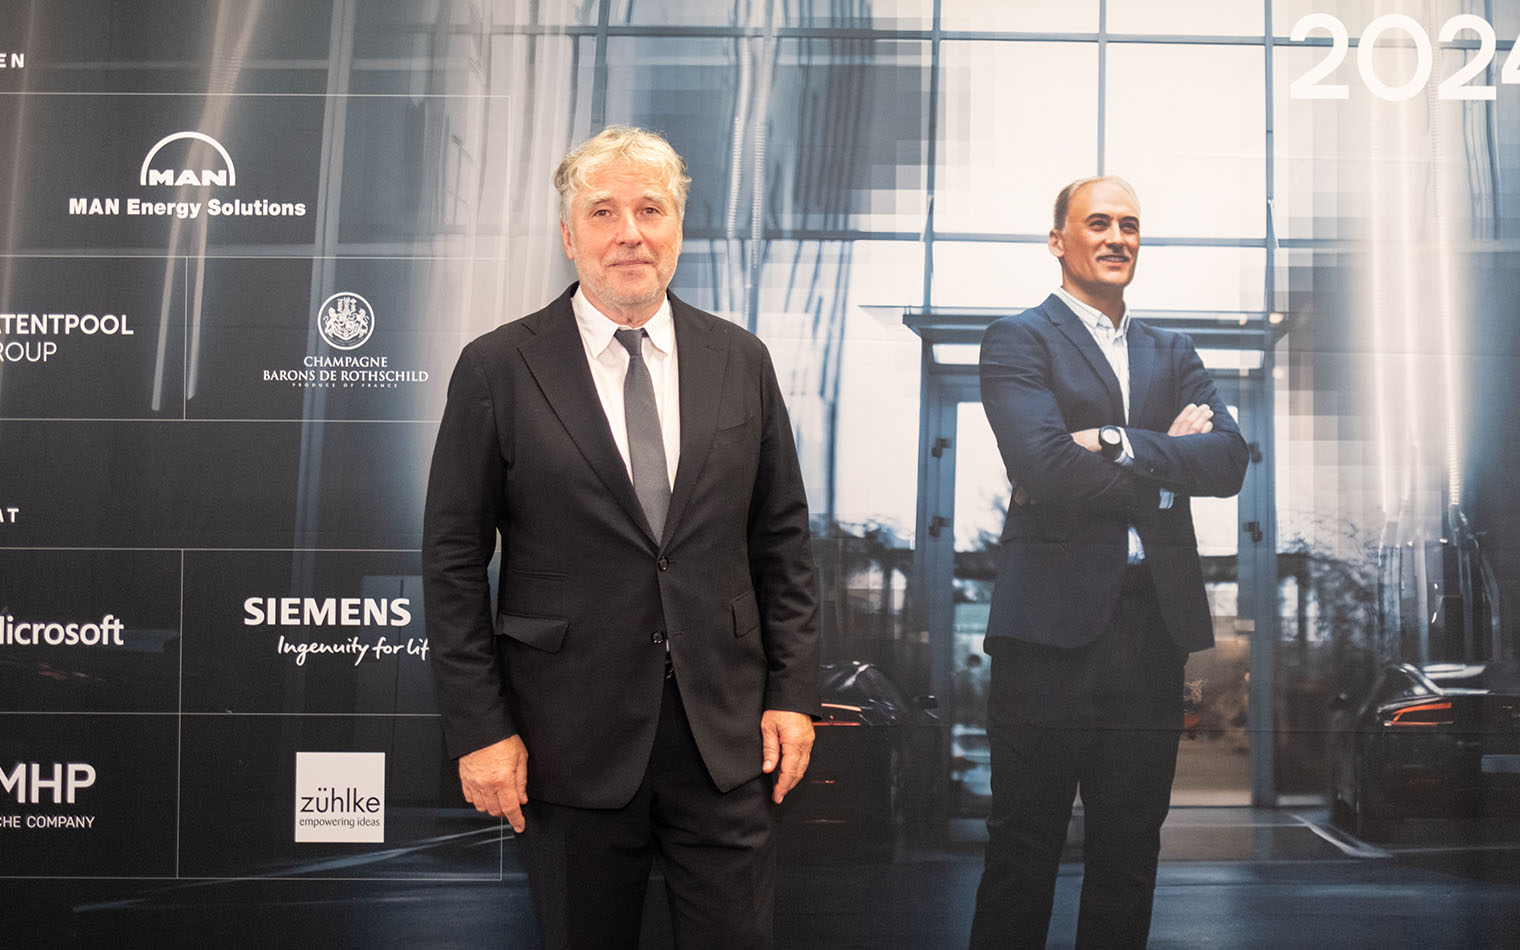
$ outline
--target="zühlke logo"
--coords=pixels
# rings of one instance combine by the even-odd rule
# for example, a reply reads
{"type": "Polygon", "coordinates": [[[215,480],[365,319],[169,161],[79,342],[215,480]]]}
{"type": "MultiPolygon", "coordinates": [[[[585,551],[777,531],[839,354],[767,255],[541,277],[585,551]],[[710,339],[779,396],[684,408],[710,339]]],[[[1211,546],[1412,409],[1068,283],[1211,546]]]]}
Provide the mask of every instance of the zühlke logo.
{"type": "Polygon", "coordinates": [[[299,810],[301,814],[329,814],[361,812],[371,814],[379,813],[382,801],[376,796],[364,796],[357,787],[351,786],[341,790],[334,787],[319,786],[316,790],[316,794],[299,796],[300,801],[299,810]]]}

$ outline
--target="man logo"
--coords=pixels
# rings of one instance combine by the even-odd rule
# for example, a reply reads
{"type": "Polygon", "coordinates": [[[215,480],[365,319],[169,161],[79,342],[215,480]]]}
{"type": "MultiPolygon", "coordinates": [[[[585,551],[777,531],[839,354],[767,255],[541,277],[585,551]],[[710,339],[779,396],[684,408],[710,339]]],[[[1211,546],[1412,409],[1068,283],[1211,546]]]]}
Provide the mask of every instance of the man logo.
{"type": "Polygon", "coordinates": [[[374,314],[369,304],[360,294],[341,292],[328,297],[320,307],[317,317],[319,335],[328,345],[339,350],[354,350],[368,342],[374,330],[374,314]]]}
{"type": "Polygon", "coordinates": [[[213,185],[232,188],[236,183],[235,169],[229,153],[221,144],[211,137],[196,131],[182,131],[164,137],[151,148],[143,160],[140,172],[140,185],[145,187],[154,186],[184,186],[207,187],[213,185]],[[214,149],[224,166],[220,169],[160,169],[150,168],[155,157],[165,146],[182,139],[190,139],[204,143],[214,149]]]}

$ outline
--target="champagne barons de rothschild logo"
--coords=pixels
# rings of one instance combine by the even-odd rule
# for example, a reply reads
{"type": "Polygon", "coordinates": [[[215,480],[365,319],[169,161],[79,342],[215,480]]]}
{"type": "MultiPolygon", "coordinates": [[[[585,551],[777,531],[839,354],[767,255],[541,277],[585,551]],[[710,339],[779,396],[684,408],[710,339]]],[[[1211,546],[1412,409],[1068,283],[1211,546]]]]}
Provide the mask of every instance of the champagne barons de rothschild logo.
{"type": "Polygon", "coordinates": [[[294,388],[396,389],[402,386],[427,382],[430,374],[425,370],[394,367],[388,354],[361,354],[356,352],[370,342],[378,323],[374,309],[359,293],[345,291],[330,295],[318,308],[312,318],[320,338],[327,347],[340,352],[308,354],[299,367],[262,369],[263,382],[285,383],[294,388]]]}
{"type": "Polygon", "coordinates": [[[237,173],[231,153],[214,138],[198,131],[180,131],[163,137],[148,150],[140,165],[138,185],[144,189],[173,189],[169,191],[151,191],[135,196],[72,196],[68,198],[68,214],[75,216],[170,218],[195,220],[214,217],[306,217],[308,210],[305,202],[282,201],[275,198],[229,198],[213,194],[213,189],[231,189],[237,187],[237,173]],[[178,144],[185,141],[192,143],[188,147],[178,144]]]}

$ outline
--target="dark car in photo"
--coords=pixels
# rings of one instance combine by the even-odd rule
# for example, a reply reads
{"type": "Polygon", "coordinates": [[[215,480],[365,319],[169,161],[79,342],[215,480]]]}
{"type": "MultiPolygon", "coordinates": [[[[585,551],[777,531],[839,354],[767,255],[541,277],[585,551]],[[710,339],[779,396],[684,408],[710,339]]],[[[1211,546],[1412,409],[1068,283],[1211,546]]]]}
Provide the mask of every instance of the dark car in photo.
{"type": "Polygon", "coordinates": [[[801,784],[788,796],[783,814],[784,835],[790,847],[809,852],[824,850],[840,855],[888,860],[913,819],[926,816],[945,781],[940,759],[940,725],[932,696],[911,697],[876,665],[854,661],[823,665],[820,670],[821,719],[817,722],[810,766],[801,784]]]}
{"type": "Polygon", "coordinates": [[[1332,819],[1361,838],[1375,839],[1390,836],[1400,820],[1410,818],[1520,818],[1520,666],[1511,663],[1387,665],[1361,701],[1342,695],[1335,700],[1339,727],[1333,739],[1330,766],[1332,819]]]}

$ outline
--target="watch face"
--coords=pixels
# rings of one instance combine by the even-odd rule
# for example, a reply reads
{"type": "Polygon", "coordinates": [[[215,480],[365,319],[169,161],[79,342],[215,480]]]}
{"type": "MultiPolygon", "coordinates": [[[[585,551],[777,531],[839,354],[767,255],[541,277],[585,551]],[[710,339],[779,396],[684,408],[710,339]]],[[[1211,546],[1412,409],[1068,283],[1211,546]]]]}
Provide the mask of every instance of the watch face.
{"type": "Polygon", "coordinates": [[[1105,456],[1112,457],[1117,456],[1122,450],[1122,437],[1120,431],[1114,426],[1104,426],[1099,431],[1099,442],[1105,456]]]}

